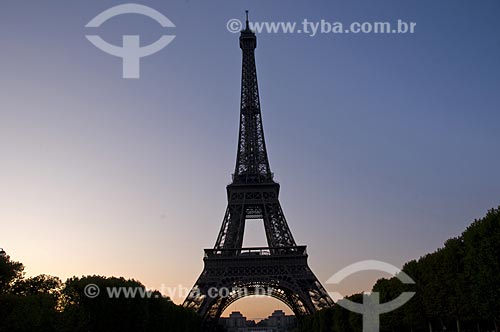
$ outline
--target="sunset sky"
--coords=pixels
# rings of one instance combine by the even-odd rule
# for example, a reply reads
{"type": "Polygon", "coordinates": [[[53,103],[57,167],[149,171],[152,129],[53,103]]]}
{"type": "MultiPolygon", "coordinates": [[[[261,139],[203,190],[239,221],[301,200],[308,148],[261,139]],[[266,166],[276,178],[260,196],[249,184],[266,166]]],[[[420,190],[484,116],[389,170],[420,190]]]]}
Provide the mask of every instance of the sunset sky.
{"type": "MultiPolygon", "coordinates": [[[[322,282],[345,266],[362,260],[377,259],[399,266],[441,246],[446,239],[459,235],[473,219],[483,216],[487,210],[500,204],[500,48],[499,1],[414,0],[342,1],[251,1],[203,0],[135,1],[156,8],[177,26],[166,31],[177,36],[163,51],[142,59],[140,80],[121,79],[121,60],[99,50],[86,40],[86,24],[97,14],[123,1],[2,0],[0,9],[0,245],[13,259],[25,263],[27,275],[48,274],[64,278],[93,274],[134,278],[151,288],[192,287],[203,267],[203,249],[214,245],[227,203],[225,190],[234,168],[238,128],[241,64],[238,34],[227,32],[226,23],[233,18],[243,19],[246,8],[255,21],[319,21],[362,22],[407,20],[417,22],[416,33],[403,35],[259,34],[256,57],[264,125],[271,167],[281,185],[281,204],[297,243],[308,245],[309,264],[322,282]]],[[[156,41],[165,31],[155,22],[140,15],[123,15],[91,31],[117,46],[125,34],[140,34],[142,46],[156,41]]],[[[252,318],[262,318],[284,305],[268,299],[239,300],[233,307],[252,318]]],[[[379,272],[350,277],[339,288],[345,295],[370,289],[379,272]]],[[[262,225],[250,223],[245,245],[265,245],[262,225]]],[[[172,299],[179,304],[184,299],[176,293],[172,299]]]]}

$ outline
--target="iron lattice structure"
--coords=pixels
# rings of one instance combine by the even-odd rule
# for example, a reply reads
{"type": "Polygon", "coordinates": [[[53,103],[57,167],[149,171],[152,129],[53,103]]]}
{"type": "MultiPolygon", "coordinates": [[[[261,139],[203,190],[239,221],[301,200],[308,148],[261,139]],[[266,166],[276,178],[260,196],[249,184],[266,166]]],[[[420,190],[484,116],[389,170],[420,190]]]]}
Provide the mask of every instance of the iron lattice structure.
{"type": "Polygon", "coordinates": [[[227,186],[228,205],[214,249],[205,249],[204,270],[184,303],[184,307],[191,308],[200,314],[209,327],[218,320],[225,309],[234,302],[246,296],[257,295],[271,296],[287,304],[298,318],[309,315],[318,310],[332,306],[333,302],[308,265],[306,247],[297,245],[288,226],[279,201],[280,185],[273,180],[273,174],[270,169],[263,129],[255,61],[256,35],[250,30],[247,17],[246,27],[240,34],[240,47],[243,51],[239,137],[236,164],[232,183],[227,186]],[[261,219],[264,224],[268,247],[264,248],[242,248],[246,220],[261,219]]]}

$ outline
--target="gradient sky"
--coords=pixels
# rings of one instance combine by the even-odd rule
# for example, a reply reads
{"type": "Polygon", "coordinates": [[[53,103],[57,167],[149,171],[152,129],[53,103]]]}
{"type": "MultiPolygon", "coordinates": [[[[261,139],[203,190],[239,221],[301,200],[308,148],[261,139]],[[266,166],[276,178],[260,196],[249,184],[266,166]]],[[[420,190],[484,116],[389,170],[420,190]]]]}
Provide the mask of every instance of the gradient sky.
{"type": "MultiPolygon", "coordinates": [[[[238,126],[241,60],[238,37],[225,29],[230,18],[243,18],[244,9],[250,9],[252,19],[259,21],[352,21],[417,21],[415,35],[326,35],[259,34],[256,54],[265,132],[272,170],[281,184],[281,203],[297,243],[308,245],[311,266],[322,282],[348,264],[367,259],[379,259],[399,266],[441,246],[446,239],[459,235],[471,221],[500,204],[500,25],[500,1],[413,0],[319,1],[233,1],[221,0],[137,1],[161,11],[174,22],[176,39],[162,51],[142,60],[140,80],[121,79],[121,60],[101,52],[85,39],[85,24],[98,13],[122,1],[38,1],[2,0],[0,7],[0,247],[26,265],[27,275],[49,274],[61,277],[95,274],[136,278],[151,288],[181,285],[190,288],[201,272],[203,249],[214,245],[226,205],[225,187],[234,168],[238,126]]],[[[163,31],[157,23],[139,15],[126,15],[106,22],[97,33],[110,43],[120,44],[123,34],[140,34],[143,45],[157,40],[163,31]]],[[[252,317],[266,317],[277,305],[273,300],[253,299],[239,301],[233,307],[252,317]]],[[[370,289],[378,274],[351,277],[340,288],[345,294],[370,289]]],[[[251,224],[246,245],[262,245],[262,226],[251,224]]]]}

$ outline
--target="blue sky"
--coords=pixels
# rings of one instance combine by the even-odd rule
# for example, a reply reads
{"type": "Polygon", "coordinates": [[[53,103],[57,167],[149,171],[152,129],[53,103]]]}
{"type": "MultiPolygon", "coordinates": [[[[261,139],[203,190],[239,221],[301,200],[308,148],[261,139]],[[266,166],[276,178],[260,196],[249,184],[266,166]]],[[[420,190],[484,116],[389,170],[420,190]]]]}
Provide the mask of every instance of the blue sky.
{"type": "MultiPolygon", "coordinates": [[[[282,186],[281,202],[296,241],[309,245],[310,264],[323,281],[348,264],[367,259],[379,259],[399,266],[441,246],[446,239],[460,234],[471,221],[500,204],[500,93],[500,30],[498,1],[205,1],[136,1],[159,10],[175,23],[175,40],[162,51],[142,60],[140,80],[121,79],[121,60],[99,51],[85,39],[87,22],[102,11],[122,1],[2,1],[0,9],[0,183],[0,244],[12,257],[25,263],[29,274],[45,273],[65,277],[86,274],[122,275],[139,279],[149,287],[180,284],[191,287],[202,269],[202,249],[214,245],[226,204],[225,187],[234,168],[238,125],[241,60],[237,34],[228,33],[225,23],[232,18],[242,19],[247,8],[253,21],[339,21],[343,23],[404,20],[417,22],[416,33],[401,35],[259,34],[256,55],[265,132],[272,170],[282,186]]],[[[127,15],[107,21],[97,32],[107,41],[119,45],[123,34],[139,34],[144,45],[155,41],[164,32],[157,23],[139,15],[127,15]]],[[[346,293],[368,289],[376,276],[356,279],[344,287],[346,293]]],[[[256,225],[251,225],[247,243],[263,244],[256,225]]],[[[266,314],[247,308],[255,316],[266,314]]]]}

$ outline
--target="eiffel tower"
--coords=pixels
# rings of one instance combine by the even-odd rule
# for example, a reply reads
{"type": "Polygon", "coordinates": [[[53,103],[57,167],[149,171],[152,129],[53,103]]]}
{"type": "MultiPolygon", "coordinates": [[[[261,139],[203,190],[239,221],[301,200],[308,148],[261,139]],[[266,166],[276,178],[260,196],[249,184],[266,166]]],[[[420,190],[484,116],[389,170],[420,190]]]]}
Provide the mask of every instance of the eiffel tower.
{"type": "Polygon", "coordinates": [[[280,186],[273,178],[269,163],[264,136],[259,96],[255,61],[256,35],[250,30],[247,10],[246,28],[242,30],[239,38],[242,51],[242,75],[239,136],[235,171],[231,183],[226,187],[228,204],[220,231],[214,249],[205,249],[204,270],[183,304],[185,308],[191,308],[201,315],[207,326],[214,326],[226,308],[236,301],[246,296],[259,295],[269,296],[278,299],[288,306],[299,319],[324,308],[332,306],[333,302],[308,265],[306,247],[297,245],[288,226],[278,198],[280,186]],[[246,221],[258,219],[263,220],[268,247],[256,248],[242,248],[246,221]]]}

